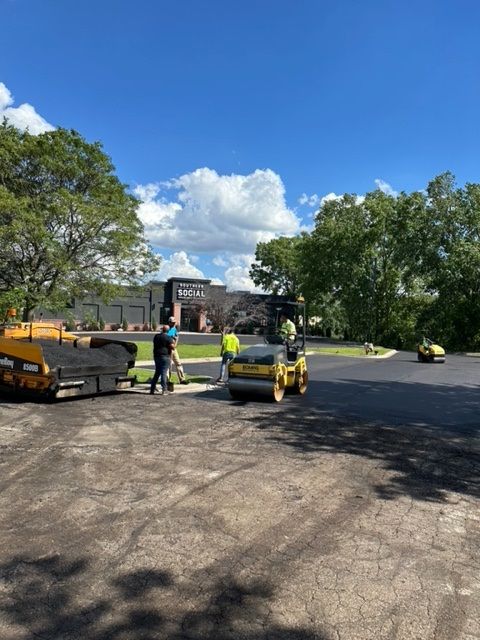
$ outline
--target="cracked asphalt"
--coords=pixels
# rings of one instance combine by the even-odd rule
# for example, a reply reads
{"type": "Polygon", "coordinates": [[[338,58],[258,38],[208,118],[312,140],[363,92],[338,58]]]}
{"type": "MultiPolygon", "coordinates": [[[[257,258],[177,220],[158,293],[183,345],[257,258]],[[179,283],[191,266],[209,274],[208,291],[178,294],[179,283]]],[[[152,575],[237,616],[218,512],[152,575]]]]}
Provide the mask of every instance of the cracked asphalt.
{"type": "Polygon", "coordinates": [[[478,361],[452,358],[444,367],[422,369],[403,353],[390,361],[366,362],[336,358],[309,360],[312,382],[306,398],[288,397],[280,404],[231,402],[225,390],[165,397],[126,393],[53,404],[18,403],[0,398],[0,636],[4,640],[154,640],[158,639],[257,640],[472,640],[480,638],[480,537],[478,419],[480,404],[477,377],[478,361]]]}

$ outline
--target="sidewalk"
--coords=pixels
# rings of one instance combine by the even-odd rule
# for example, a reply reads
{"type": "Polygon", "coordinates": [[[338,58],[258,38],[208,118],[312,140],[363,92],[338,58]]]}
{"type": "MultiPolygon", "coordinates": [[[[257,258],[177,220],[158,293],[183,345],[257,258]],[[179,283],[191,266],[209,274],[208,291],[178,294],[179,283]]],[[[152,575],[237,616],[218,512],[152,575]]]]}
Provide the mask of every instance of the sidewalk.
{"type": "MultiPolygon", "coordinates": [[[[221,362],[221,357],[204,357],[202,358],[193,358],[181,359],[182,364],[200,364],[206,362],[221,362]]],[[[144,360],[142,361],[136,361],[135,367],[152,366],[154,369],[155,365],[154,360],[144,360]]]]}
{"type": "MultiPolygon", "coordinates": [[[[174,384],[174,392],[167,395],[174,395],[185,394],[200,393],[208,391],[217,391],[228,388],[224,385],[219,385],[215,383],[210,376],[210,380],[204,383],[190,383],[187,385],[174,384]]],[[[133,387],[121,390],[119,391],[129,393],[150,394],[150,383],[138,383],[133,387]]],[[[158,393],[153,396],[163,397],[158,393]]],[[[159,384],[156,388],[160,389],[159,384]]]]}

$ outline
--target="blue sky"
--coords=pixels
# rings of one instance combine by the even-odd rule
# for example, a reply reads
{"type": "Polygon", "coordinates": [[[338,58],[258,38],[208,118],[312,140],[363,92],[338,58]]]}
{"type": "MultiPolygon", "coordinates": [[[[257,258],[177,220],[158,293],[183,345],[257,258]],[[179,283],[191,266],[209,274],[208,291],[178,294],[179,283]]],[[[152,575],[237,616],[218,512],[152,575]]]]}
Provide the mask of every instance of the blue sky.
{"type": "Polygon", "coordinates": [[[231,287],[248,287],[248,265],[257,240],[295,232],[312,221],[311,215],[323,196],[346,192],[365,193],[384,181],[397,191],[424,188],[429,179],[448,168],[456,174],[459,183],[478,180],[480,81],[480,4],[472,0],[383,1],[377,0],[265,0],[127,1],[119,0],[0,0],[1,47],[0,80],[3,84],[3,112],[21,124],[38,114],[50,125],[77,129],[89,140],[100,140],[113,160],[120,178],[146,200],[141,211],[149,238],[166,259],[162,276],[176,269],[182,275],[199,273],[224,280],[231,287]],[[33,109],[16,111],[27,102],[33,109]]]}

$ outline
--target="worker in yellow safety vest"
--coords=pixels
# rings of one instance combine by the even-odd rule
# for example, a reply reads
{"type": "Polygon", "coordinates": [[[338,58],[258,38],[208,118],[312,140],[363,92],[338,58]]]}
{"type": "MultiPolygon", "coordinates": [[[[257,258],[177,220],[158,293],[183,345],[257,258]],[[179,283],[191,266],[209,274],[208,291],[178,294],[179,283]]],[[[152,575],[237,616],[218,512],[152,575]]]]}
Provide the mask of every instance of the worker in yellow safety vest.
{"type": "Polygon", "coordinates": [[[296,338],[297,331],[295,325],[286,315],[282,314],[280,317],[281,324],[280,329],[280,334],[283,338],[289,342],[294,342],[296,338]]]}
{"type": "Polygon", "coordinates": [[[222,339],[221,350],[221,354],[222,360],[219,377],[216,382],[218,383],[223,382],[228,363],[240,352],[240,343],[232,328],[228,328],[222,339]]]}

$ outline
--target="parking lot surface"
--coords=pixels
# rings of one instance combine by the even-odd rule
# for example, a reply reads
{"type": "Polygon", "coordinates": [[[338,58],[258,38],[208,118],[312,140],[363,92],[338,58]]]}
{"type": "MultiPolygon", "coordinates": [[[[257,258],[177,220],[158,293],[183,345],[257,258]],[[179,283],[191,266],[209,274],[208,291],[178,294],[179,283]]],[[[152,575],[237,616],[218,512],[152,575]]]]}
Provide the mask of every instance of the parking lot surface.
{"type": "Polygon", "coordinates": [[[280,404],[231,402],[225,389],[166,397],[127,393],[52,404],[17,403],[0,399],[1,474],[0,479],[0,637],[5,640],[82,638],[88,640],[161,639],[398,640],[471,640],[480,638],[479,505],[478,396],[479,360],[451,357],[445,365],[418,365],[410,354],[401,354],[386,362],[320,357],[309,358],[311,382],[307,397],[288,397],[280,404]]]}

